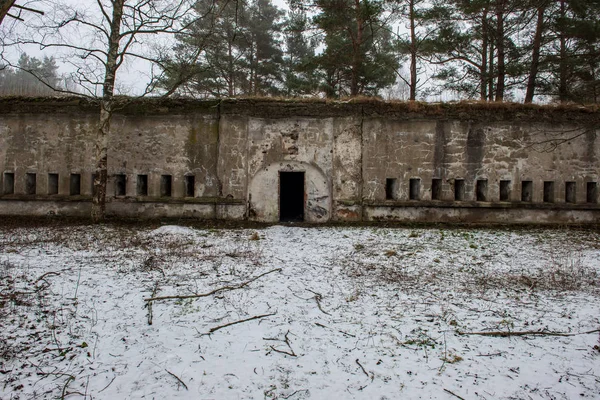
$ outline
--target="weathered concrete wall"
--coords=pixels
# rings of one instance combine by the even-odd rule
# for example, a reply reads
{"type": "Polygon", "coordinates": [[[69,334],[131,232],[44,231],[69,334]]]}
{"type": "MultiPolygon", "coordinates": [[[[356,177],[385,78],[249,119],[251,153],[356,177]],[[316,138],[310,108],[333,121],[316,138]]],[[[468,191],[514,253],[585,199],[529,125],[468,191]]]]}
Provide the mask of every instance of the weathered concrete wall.
{"type": "MultiPolygon", "coordinates": [[[[219,184],[216,170],[218,143],[218,121],[215,115],[207,114],[194,114],[190,115],[142,116],[128,116],[118,115],[113,119],[109,153],[109,175],[125,174],[131,184],[127,185],[127,196],[136,197],[136,179],[138,174],[146,174],[148,178],[148,196],[158,198],[161,175],[171,175],[173,180],[172,185],[172,197],[184,197],[184,176],[192,173],[196,178],[195,197],[217,197],[219,192],[219,184]]],[[[114,188],[109,188],[107,193],[114,193],[114,188]]],[[[93,143],[93,137],[88,137],[89,141],[93,143]]]]}
{"type": "Polygon", "coordinates": [[[586,203],[586,182],[598,182],[600,170],[596,154],[599,149],[600,143],[597,138],[600,129],[586,133],[576,125],[557,126],[544,124],[509,122],[476,123],[457,121],[400,121],[376,119],[364,122],[365,138],[363,148],[363,174],[365,199],[371,201],[386,201],[385,178],[398,179],[398,188],[395,196],[398,201],[409,201],[409,183],[411,178],[422,180],[419,200],[432,200],[431,187],[432,179],[437,178],[442,180],[442,194],[440,200],[455,201],[454,184],[455,179],[463,179],[465,183],[464,201],[477,201],[475,187],[477,180],[487,180],[487,202],[500,201],[499,190],[501,180],[510,180],[512,188],[509,201],[521,202],[521,181],[533,181],[533,203],[543,203],[543,181],[554,181],[554,203],[565,203],[565,181],[575,181],[577,188],[576,203],[586,203]],[[555,146],[547,142],[558,134],[578,137],[555,146]]]}
{"type": "MultiPolygon", "coordinates": [[[[269,222],[280,220],[280,172],[304,172],[304,219],[308,222],[379,220],[437,222],[590,223],[600,222],[597,194],[592,189],[600,183],[600,111],[588,109],[506,105],[429,105],[370,102],[355,103],[308,101],[227,100],[225,101],[156,100],[127,102],[113,118],[109,152],[108,214],[143,218],[164,217],[242,219],[269,222]],[[523,181],[531,181],[531,199],[522,198],[523,181]],[[553,182],[551,201],[544,197],[544,182],[553,182]],[[147,178],[147,193],[139,192],[140,175],[147,178]],[[456,181],[464,182],[464,195],[456,197],[456,181]],[[164,195],[164,176],[170,176],[171,192],[164,195]],[[500,192],[501,180],[511,190],[502,196],[500,192]],[[119,193],[119,180],[125,177],[125,193],[119,193]],[[440,183],[438,197],[433,194],[433,180],[440,183]],[[574,197],[567,202],[566,192],[575,187],[574,197]],[[186,186],[189,182],[191,176],[195,185],[191,194],[186,186]]],[[[91,200],[95,133],[98,109],[96,102],[66,99],[0,99],[0,215],[88,215],[91,200]],[[48,174],[59,174],[58,193],[51,194],[48,174]],[[71,174],[80,174],[80,193],[72,194],[71,174]],[[35,174],[35,194],[28,193],[28,174],[35,174]],[[14,176],[14,194],[3,190],[14,176]]]]}
{"type": "Polygon", "coordinates": [[[249,118],[248,123],[248,168],[247,175],[251,182],[248,190],[249,216],[252,220],[274,222],[279,221],[279,172],[305,172],[305,221],[310,222],[329,221],[331,209],[331,188],[330,177],[332,172],[333,134],[334,121],[330,118],[321,119],[309,118],[279,119],[269,119],[249,118]]]}

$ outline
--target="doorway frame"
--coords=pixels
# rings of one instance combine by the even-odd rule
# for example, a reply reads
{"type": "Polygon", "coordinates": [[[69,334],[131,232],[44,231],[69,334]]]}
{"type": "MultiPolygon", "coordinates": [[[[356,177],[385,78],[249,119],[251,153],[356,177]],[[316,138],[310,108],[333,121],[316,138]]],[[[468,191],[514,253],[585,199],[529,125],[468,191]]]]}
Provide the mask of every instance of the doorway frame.
{"type": "Polygon", "coordinates": [[[278,218],[279,222],[293,222],[291,221],[282,221],[282,217],[281,213],[282,209],[282,201],[281,190],[282,174],[302,174],[302,219],[295,222],[305,222],[306,218],[306,171],[301,170],[297,171],[279,170],[278,173],[278,218]]]}

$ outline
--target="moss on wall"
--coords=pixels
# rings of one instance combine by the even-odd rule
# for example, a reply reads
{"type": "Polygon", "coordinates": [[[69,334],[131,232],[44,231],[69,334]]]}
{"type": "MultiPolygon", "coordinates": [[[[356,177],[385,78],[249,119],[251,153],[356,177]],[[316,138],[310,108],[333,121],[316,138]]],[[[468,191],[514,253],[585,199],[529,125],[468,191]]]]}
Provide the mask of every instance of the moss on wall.
{"type": "MultiPolygon", "coordinates": [[[[362,98],[346,100],[306,99],[251,98],[202,100],[158,97],[139,98],[117,97],[116,102],[116,113],[126,115],[172,115],[197,113],[204,114],[217,114],[242,115],[261,118],[317,117],[334,117],[358,115],[377,118],[381,117],[399,119],[447,119],[489,122],[493,121],[570,122],[576,121],[583,124],[596,124],[600,122],[600,106],[558,105],[545,105],[509,103],[466,102],[432,103],[393,101],[387,102],[371,98],[362,98]]],[[[82,97],[12,97],[0,97],[0,114],[15,113],[93,113],[99,111],[99,101],[82,97]]]]}

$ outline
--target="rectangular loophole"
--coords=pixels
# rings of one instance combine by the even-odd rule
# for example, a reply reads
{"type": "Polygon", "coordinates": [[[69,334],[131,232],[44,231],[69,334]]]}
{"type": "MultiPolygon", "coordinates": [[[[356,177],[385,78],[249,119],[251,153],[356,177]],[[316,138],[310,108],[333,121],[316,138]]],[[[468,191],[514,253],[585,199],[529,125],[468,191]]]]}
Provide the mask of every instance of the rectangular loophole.
{"type": "Polygon", "coordinates": [[[126,196],[126,175],[124,174],[118,174],[114,176],[115,182],[115,196],[126,196]]]}
{"type": "Polygon", "coordinates": [[[418,178],[411,178],[409,182],[410,185],[409,190],[409,199],[412,200],[420,200],[420,188],[421,180],[418,178]]]}
{"type": "Polygon", "coordinates": [[[522,181],[521,196],[521,201],[524,202],[532,202],[533,194],[533,186],[532,181],[522,181]]]}
{"type": "Polygon", "coordinates": [[[4,182],[3,187],[3,193],[6,194],[14,194],[14,173],[10,172],[5,172],[3,182],[4,182]]]}
{"type": "Polygon", "coordinates": [[[26,175],[25,186],[26,194],[29,195],[34,195],[36,194],[37,182],[37,175],[34,173],[27,173],[26,175]]]}
{"type": "Polygon", "coordinates": [[[454,184],[454,197],[455,201],[463,201],[465,196],[465,181],[462,179],[455,179],[454,184]]]}
{"type": "Polygon", "coordinates": [[[596,204],[598,201],[598,186],[596,182],[587,182],[586,189],[586,202],[596,204]]]}
{"type": "Polygon", "coordinates": [[[576,182],[575,182],[569,181],[571,182],[565,182],[565,202],[568,203],[575,203],[576,201],[576,182]]]}
{"type": "Polygon", "coordinates": [[[499,200],[502,201],[510,201],[511,197],[511,181],[509,180],[502,180],[500,181],[499,194],[499,200]]]}
{"type": "Polygon", "coordinates": [[[434,178],[433,180],[432,178],[431,199],[434,200],[441,200],[442,192],[442,180],[440,179],[434,178]]]}
{"type": "Polygon", "coordinates": [[[172,176],[170,175],[161,175],[160,186],[160,196],[163,197],[170,197],[172,194],[172,176]]]}
{"type": "Polygon", "coordinates": [[[54,195],[58,194],[59,190],[59,175],[56,173],[49,173],[48,176],[48,195],[54,195]]]}
{"type": "Polygon", "coordinates": [[[397,179],[395,178],[386,178],[386,200],[395,200],[397,197],[397,179]]]}
{"type": "Polygon", "coordinates": [[[137,175],[136,192],[137,196],[148,196],[148,176],[146,175],[137,175]]]}
{"type": "Polygon", "coordinates": [[[485,202],[488,201],[487,197],[488,187],[488,180],[481,179],[476,181],[476,200],[481,202],[485,202]]]}
{"type": "Polygon", "coordinates": [[[76,195],[80,195],[81,191],[81,175],[79,174],[71,174],[70,177],[70,195],[72,196],[76,195]]]}
{"type": "Polygon", "coordinates": [[[554,181],[544,181],[543,194],[543,202],[548,203],[553,203],[554,201],[554,196],[555,186],[554,181]]]}
{"type": "Polygon", "coordinates": [[[186,175],[185,178],[185,189],[186,197],[195,197],[195,176],[193,175],[186,175]]]}

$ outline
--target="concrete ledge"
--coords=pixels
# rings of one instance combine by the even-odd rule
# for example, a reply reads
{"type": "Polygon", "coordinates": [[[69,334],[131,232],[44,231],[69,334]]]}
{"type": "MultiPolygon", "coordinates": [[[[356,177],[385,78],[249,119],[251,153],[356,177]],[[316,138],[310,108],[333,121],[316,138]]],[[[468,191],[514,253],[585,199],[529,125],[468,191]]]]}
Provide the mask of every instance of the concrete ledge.
{"type": "MultiPolygon", "coordinates": [[[[218,201],[214,199],[210,201],[184,201],[184,199],[171,201],[125,201],[119,199],[115,201],[111,201],[106,203],[106,212],[108,217],[115,217],[147,219],[170,218],[199,219],[244,220],[246,209],[245,202],[237,200],[233,201],[218,201]]],[[[71,198],[67,200],[52,200],[32,199],[26,200],[2,198],[0,202],[0,215],[9,216],[54,216],[77,217],[85,218],[90,216],[92,203],[91,198],[77,201],[71,198]]]]}
{"type": "Polygon", "coordinates": [[[600,211],[600,204],[590,203],[545,203],[523,202],[518,201],[514,202],[488,202],[466,201],[439,201],[415,200],[413,201],[394,201],[364,202],[364,205],[373,207],[404,208],[424,207],[431,208],[469,208],[498,209],[525,209],[529,210],[533,209],[550,210],[593,210],[600,211]]]}
{"type": "Polygon", "coordinates": [[[0,215],[9,216],[57,216],[80,217],[89,217],[91,212],[91,201],[28,201],[3,199],[0,203],[0,215]]]}
{"type": "Polygon", "coordinates": [[[548,209],[502,208],[464,207],[460,208],[454,207],[394,207],[364,206],[363,213],[364,221],[383,221],[429,223],[452,223],[503,224],[600,224],[600,214],[597,210],[575,209],[548,209]]]}
{"type": "MultiPolygon", "coordinates": [[[[126,203],[130,204],[141,203],[156,203],[179,204],[232,204],[234,205],[245,204],[245,200],[215,197],[186,197],[182,198],[166,197],[154,197],[145,196],[141,197],[109,197],[106,199],[107,203],[126,203]]],[[[34,202],[38,201],[45,202],[92,202],[92,196],[79,195],[75,196],[51,195],[12,195],[0,195],[0,201],[11,201],[34,202]]]]}

